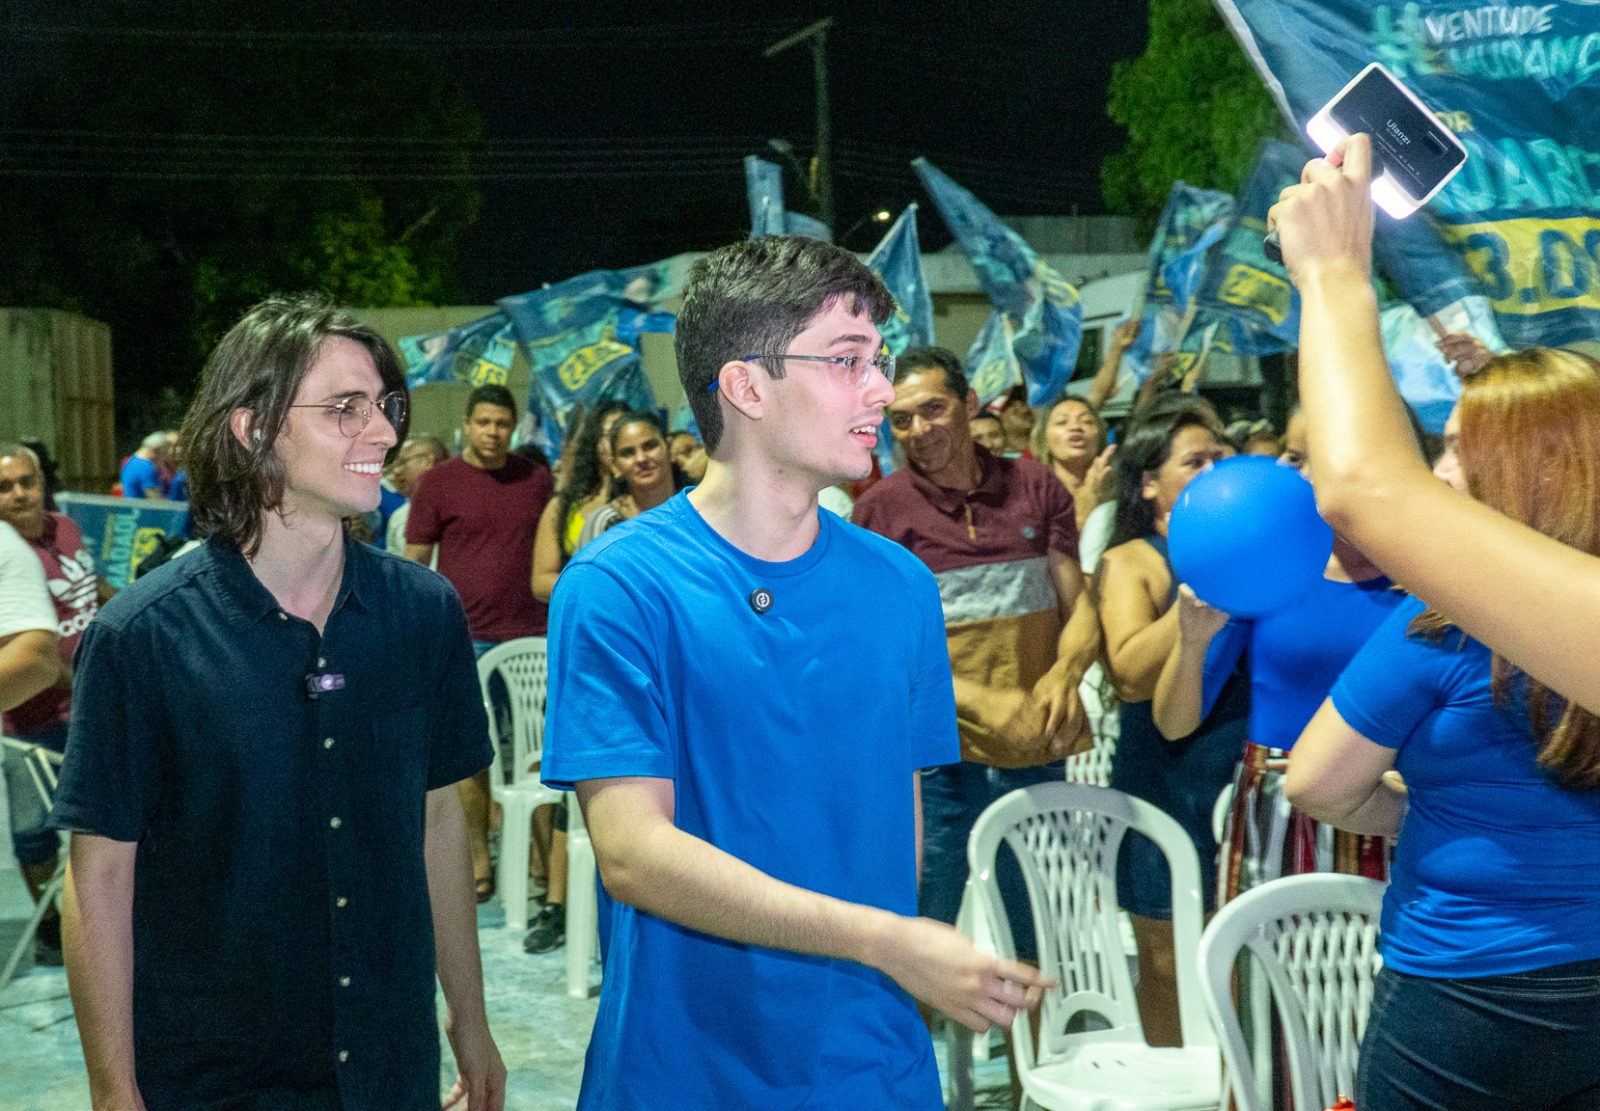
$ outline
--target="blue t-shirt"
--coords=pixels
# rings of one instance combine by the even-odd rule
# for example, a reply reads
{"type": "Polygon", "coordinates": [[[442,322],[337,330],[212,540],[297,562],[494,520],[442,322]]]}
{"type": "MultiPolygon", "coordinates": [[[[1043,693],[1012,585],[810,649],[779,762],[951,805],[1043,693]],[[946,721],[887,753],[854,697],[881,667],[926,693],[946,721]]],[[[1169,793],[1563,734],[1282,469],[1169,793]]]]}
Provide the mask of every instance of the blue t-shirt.
{"type": "MultiPolygon", "coordinates": [[[[761,562],[730,545],[681,494],[583,547],[563,571],[552,601],[544,780],[561,789],[594,777],[643,776],[674,780],[676,825],[782,882],[912,917],[917,908],[913,779],[916,769],[958,760],[956,718],[939,593],[927,568],[901,547],[823,512],[812,549],[791,562],[761,562]],[[762,614],[750,598],[759,589],[770,593],[770,607],[762,614]]],[[[858,964],[728,942],[603,898],[607,968],[578,1106],[582,1108],[938,1108],[941,1096],[930,1039],[910,997],[884,975],[858,964]]]]}
{"type": "Polygon", "coordinates": [[[143,498],[149,496],[146,492],[152,490],[162,497],[166,496],[166,487],[162,481],[160,473],[155,463],[136,455],[131,455],[124,464],[120,473],[120,481],[122,488],[122,496],[129,498],[143,498]]]}
{"type": "Polygon", "coordinates": [[[1384,576],[1356,584],[1321,578],[1290,606],[1255,618],[1232,617],[1211,642],[1204,665],[1204,714],[1209,714],[1225,682],[1234,674],[1239,660],[1248,647],[1251,690],[1249,737],[1256,744],[1289,751],[1351,659],[1405,596],[1384,576]]]}
{"type": "Polygon", "coordinates": [[[1344,721],[1370,741],[1396,749],[1395,765],[1409,788],[1409,811],[1398,841],[1382,918],[1382,950],[1388,967],[1429,978],[1506,975],[1600,956],[1600,792],[1562,789],[1537,766],[1535,742],[1513,709],[1496,707],[1490,689],[1491,654],[1485,646],[1450,629],[1439,643],[1407,635],[1407,626],[1425,607],[1409,596],[1361,650],[1332,690],[1331,698],[1344,721]]]}

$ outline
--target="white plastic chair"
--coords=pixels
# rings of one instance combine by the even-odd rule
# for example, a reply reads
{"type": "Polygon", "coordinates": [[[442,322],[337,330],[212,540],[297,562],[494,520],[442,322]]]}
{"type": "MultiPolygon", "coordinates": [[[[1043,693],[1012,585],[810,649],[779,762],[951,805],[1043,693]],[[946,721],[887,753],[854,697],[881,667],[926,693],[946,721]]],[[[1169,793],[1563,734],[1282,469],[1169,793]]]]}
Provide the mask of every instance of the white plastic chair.
{"type": "Polygon", "coordinates": [[[590,993],[590,969],[599,949],[596,860],[576,793],[569,793],[567,801],[568,825],[568,885],[566,911],[567,994],[575,998],[587,998],[590,993]]]}
{"type": "Polygon", "coordinates": [[[528,877],[531,839],[530,826],[533,810],[540,805],[563,803],[563,793],[540,784],[538,770],[542,755],[543,727],[547,677],[546,638],[529,637],[510,640],[489,650],[478,660],[478,675],[496,758],[496,772],[490,775],[491,796],[504,809],[496,884],[505,909],[506,928],[525,931],[528,925],[528,877]],[[501,736],[501,725],[489,695],[491,677],[498,673],[506,684],[510,702],[509,738],[501,736]],[[510,768],[501,766],[502,752],[509,740],[510,768]]]}
{"type": "MultiPolygon", "coordinates": [[[[54,872],[42,891],[32,914],[0,974],[0,992],[9,985],[22,958],[34,941],[39,926],[49,908],[57,899],[64,883],[68,856],[64,850],[60,855],[54,872]]],[[[58,780],[57,773],[64,759],[62,755],[46,747],[9,737],[0,737],[0,744],[20,754],[36,789],[47,810],[52,803],[58,780]]]]}
{"type": "Polygon", "coordinates": [[[1199,939],[1203,905],[1198,860],[1188,836],[1174,820],[1150,804],[1109,788],[1052,782],[1015,791],[994,802],[979,818],[968,841],[969,866],[979,912],[986,917],[1000,957],[1012,958],[1015,950],[993,866],[1002,841],[1018,858],[1027,885],[1041,970],[1060,985],[1046,993],[1039,1010],[1038,1049],[1033,1048],[1032,1014],[1019,1013],[1012,1027],[1013,1052],[1027,1102],[1054,1111],[1214,1111],[1222,1100],[1221,1065],[1215,1035],[1205,1018],[1194,957],[1199,939]],[[1183,1048],[1151,1047],[1145,1042],[1120,928],[1116,892],[1116,859],[1125,834],[1132,828],[1160,846],[1170,865],[1180,1018],[1183,1048]]]}
{"type": "Polygon", "coordinates": [[[1263,971],[1283,1036],[1294,1107],[1319,1109],[1332,1106],[1340,1095],[1351,1095],[1375,979],[1381,963],[1376,944],[1384,885],[1369,878],[1332,874],[1283,877],[1245,892],[1217,913],[1200,940],[1199,957],[1205,1003],[1220,1038],[1230,1084],[1239,1111],[1271,1111],[1270,1082],[1265,1093],[1247,1049],[1234,998],[1234,967],[1245,948],[1256,958],[1249,968],[1263,971]]]}
{"type": "Polygon", "coordinates": [[[1109,786],[1111,762],[1120,736],[1120,717],[1115,694],[1098,662],[1089,667],[1079,687],[1080,698],[1091,727],[1093,741],[1092,748],[1065,758],[1065,781],[1098,786],[1109,786]]]}

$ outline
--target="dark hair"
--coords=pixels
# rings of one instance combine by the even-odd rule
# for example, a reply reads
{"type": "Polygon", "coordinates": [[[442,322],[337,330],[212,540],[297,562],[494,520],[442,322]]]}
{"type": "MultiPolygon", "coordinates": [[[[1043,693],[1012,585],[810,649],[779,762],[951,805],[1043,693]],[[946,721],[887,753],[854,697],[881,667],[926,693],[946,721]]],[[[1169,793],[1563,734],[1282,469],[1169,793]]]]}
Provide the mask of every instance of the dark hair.
{"type": "Polygon", "coordinates": [[[585,500],[607,487],[611,476],[600,474],[598,448],[606,418],[614,413],[627,413],[631,407],[620,399],[608,399],[597,403],[587,411],[575,434],[575,439],[570,458],[570,470],[565,483],[555,496],[563,502],[563,516],[575,504],[585,500]]]}
{"type": "Polygon", "coordinates": [[[538,444],[531,441],[527,441],[512,450],[510,454],[518,456],[532,463],[535,467],[548,469],[550,465],[548,457],[538,444]]]}
{"type": "MultiPolygon", "coordinates": [[[[783,352],[817,315],[840,299],[852,313],[866,312],[876,325],[888,321],[895,302],[881,281],[853,253],[817,240],[794,236],[766,236],[722,247],[696,262],[685,285],[683,307],[677,319],[675,346],[680,379],[708,452],[715,452],[724,430],[720,399],[711,388],[723,366],[751,354],[783,352]]],[[[782,378],[785,368],[775,359],[762,362],[770,377],[782,378]]]]}
{"type": "Polygon", "coordinates": [[[926,346],[906,350],[896,358],[894,381],[897,385],[912,375],[932,370],[942,370],[947,388],[963,403],[971,389],[960,359],[952,352],[939,346],[926,346]]]}
{"type": "Polygon", "coordinates": [[[1064,396],[1040,410],[1030,437],[1030,445],[1034,458],[1047,466],[1052,466],[1055,461],[1048,445],[1049,424],[1054,414],[1062,405],[1073,404],[1083,408],[1095,422],[1097,428],[1095,454],[1103,452],[1107,445],[1107,425],[1099,410],[1084,397],[1064,396]]]}
{"type": "Polygon", "coordinates": [[[1140,411],[1126,429],[1114,457],[1115,495],[1115,517],[1107,548],[1155,534],[1155,509],[1143,495],[1145,475],[1158,469],[1168,460],[1175,437],[1186,427],[1203,427],[1220,440],[1222,431],[1219,420],[1209,403],[1192,395],[1180,393],[1164,393],[1140,411]]]}
{"type": "Polygon", "coordinates": [[[397,456],[408,448],[420,446],[427,448],[436,463],[443,462],[450,457],[449,449],[443,440],[438,436],[431,433],[415,433],[399,444],[395,452],[397,456]]]}
{"type": "MultiPolygon", "coordinates": [[[[625,426],[632,424],[646,424],[655,430],[665,446],[669,440],[665,425],[656,413],[644,410],[630,410],[622,414],[612,425],[607,437],[613,459],[615,459],[621,432],[625,426]]],[[[687,476],[669,457],[668,464],[672,473],[674,490],[680,490],[689,484],[687,476]]],[[[627,493],[626,482],[613,476],[609,479],[608,492],[612,498],[627,493]]]]}
{"type": "MultiPolygon", "coordinates": [[[[215,539],[251,557],[259,550],[263,514],[281,507],[286,474],[275,448],[301,384],[327,338],[340,337],[361,345],[372,358],[385,391],[407,392],[404,372],[396,354],[379,334],[318,294],[275,295],[252,308],[226,333],[206,362],[198,392],[184,420],[181,435],[189,477],[190,511],[195,535],[215,539]],[[240,408],[251,411],[251,437],[242,444],[231,427],[231,415],[240,408]]],[[[396,430],[397,443],[405,440],[409,419],[396,430]]]]}
{"type": "Polygon", "coordinates": [[[512,394],[506,386],[491,383],[479,386],[473,389],[468,398],[465,409],[465,417],[470,419],[476,406],[480,404],[489,404],[510,409],[514,424],[518,413],[517,406],[512,394]]]}
{"type": "Polygon", "coordinates": [[[970,418],[969,425],[979,420],[988,420],[996,422],[998,424],[1002,423],[998,415],[986,409],[978,412],[970,418]]]}

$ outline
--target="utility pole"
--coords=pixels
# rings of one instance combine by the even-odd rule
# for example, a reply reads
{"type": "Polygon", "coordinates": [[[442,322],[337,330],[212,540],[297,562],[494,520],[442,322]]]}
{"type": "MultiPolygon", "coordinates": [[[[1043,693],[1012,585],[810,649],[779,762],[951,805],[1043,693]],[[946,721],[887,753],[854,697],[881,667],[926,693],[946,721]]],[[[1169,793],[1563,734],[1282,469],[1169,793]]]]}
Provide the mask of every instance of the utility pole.
{"type": "Polygon", "coordinates": [[[831,114],[828,90],[826,56],[826,34],[833,22],[833,17],[826,17],[767,47],[762,56],[769,59],[802,42],[809,42],[812,51],[815,89],[816,139],[811,178],[808,184],[818,204],[822,221],[831,228],[834,221],[834,199],[831,152],[831,114]]]}

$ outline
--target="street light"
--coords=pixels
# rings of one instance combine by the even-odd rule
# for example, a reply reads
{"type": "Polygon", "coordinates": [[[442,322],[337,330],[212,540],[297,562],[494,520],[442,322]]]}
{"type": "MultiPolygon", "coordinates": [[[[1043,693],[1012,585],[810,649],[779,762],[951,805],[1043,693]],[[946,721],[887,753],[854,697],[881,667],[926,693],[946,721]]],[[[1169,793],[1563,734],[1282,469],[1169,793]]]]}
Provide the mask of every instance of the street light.
{"type": "Polygon", "coordinates": [[[851,235],[869,221],[876,224],[886,224],[894,217],[889,209],[880,209],[865,215],[859,219],[841,236],[837,237],[837,241],[841,246],[845,244],[851,235]]]}

